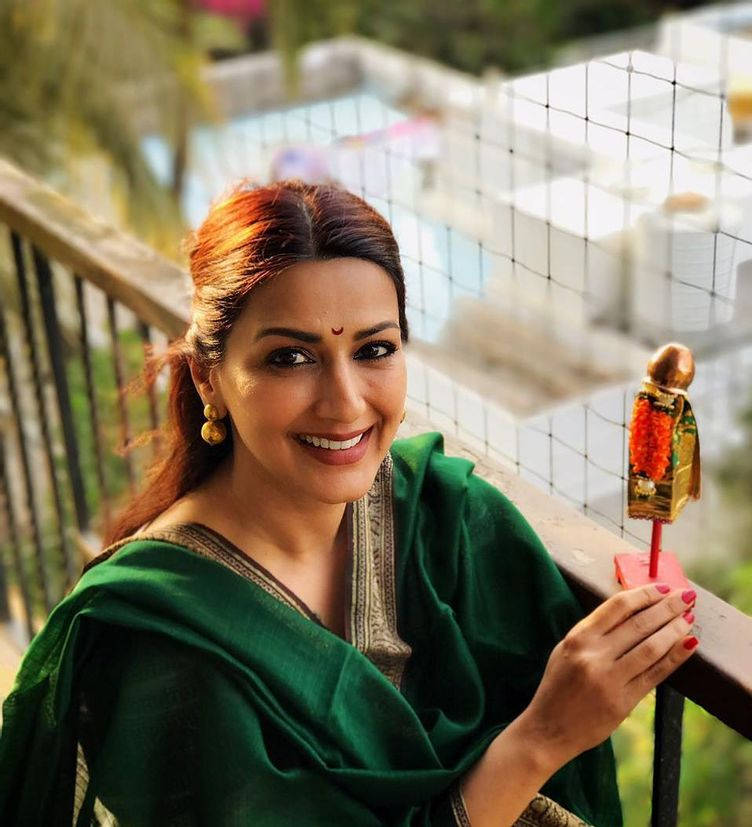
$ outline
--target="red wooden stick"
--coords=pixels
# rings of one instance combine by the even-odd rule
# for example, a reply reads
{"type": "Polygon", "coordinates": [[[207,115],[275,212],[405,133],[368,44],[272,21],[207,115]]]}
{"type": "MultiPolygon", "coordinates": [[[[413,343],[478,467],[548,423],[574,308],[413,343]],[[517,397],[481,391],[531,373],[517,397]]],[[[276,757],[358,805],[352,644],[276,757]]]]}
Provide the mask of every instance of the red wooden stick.
{"type": "Polygon", "coordinates": [[[662,526],[661,521],[653,520],[652,527],[651,544],[649,566],[649,574],[650,578],[656,578],[658,573],[658,558],[661,548],[662,526]]]}

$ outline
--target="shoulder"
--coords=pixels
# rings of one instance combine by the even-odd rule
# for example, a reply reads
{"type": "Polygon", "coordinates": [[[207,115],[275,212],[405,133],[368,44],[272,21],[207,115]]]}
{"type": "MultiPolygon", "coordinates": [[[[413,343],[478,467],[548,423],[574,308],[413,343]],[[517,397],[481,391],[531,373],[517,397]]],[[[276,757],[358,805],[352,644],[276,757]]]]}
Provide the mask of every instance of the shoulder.
{"type": "Polygon", "coordinates": [[[92,570],[113,574],[116,567],[122,574],[135,559],[136,563],[142,554],[151,554],[153,563],[166,557],[171,559],[176,551],[183,554],[186,550],[179,541],[177,535],[173,536],[169,529],[155,529],[150,526],[134,534],[118,539],[103,549],[85,564],[82,571],[82,576],[79,583],[86,578],[92,570]]]}
{"type": "Polygon", "coordinates": [[[445,456],[443,435],[439,432],[428,432],[407,439],[397,440],[392,445],[395,514],[400,546],[407,549],[423,548],[424,563],[431,557],[438,576],[446,578],[455,570],[458,577],[462,568],[464,578],[477,583],[489,577],[494,582],[540,584],[558,595],[568,591],[546,548],[524,515],[501,490],[474,472],[475,463],[466,458],[445,456]]]}
{"type": "Polygon", "coordinates": [[[414,497],[444,491],[455,496],[463,494],[474,465],[470,460],[458,457],[449,457],[444,454],[444,435],[436,430],[411,437],[394,441],[390,449],[394,470],[393,474],[396,496],[414,497]]]}
{"type": "Polygon", "coordinates": [[[471,459],[444,455],[444,435],[436,430],[411,437],[394,441],[391,447],[395,500],[416,506],[421,502],[430,506],[437,512],[467,515],[472,521],[482,523],[490,516],[508,522],[510,528],[521,521],[528,527],[518,509],[501,491],[474,472],[475,464],[471,459]]]}

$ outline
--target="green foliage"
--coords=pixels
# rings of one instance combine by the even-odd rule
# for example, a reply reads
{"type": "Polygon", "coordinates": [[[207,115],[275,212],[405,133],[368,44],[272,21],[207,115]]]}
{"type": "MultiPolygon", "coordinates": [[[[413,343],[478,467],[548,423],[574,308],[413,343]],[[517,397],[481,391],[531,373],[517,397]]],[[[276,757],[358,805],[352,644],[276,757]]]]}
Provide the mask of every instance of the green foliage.
{"type": "Polygon", "coordinates": [[[128,223],[140,237],[158,248],[184,232],[177,201],[156,179],[142,153],[139,138],[133,126],[133,102],[147,98],[155,84],[173,83],[174,93],[165,97],[157,112],[162,132],[176,144],[183,140],[190,119],[216,118],[212,97],[200,74],[205,48],[220,43],[239,44],[241,36],[230,23],[189,11],[188,0],[110,0],[98,3],[87,0],[1,0],[0,15],[0,153],[38,177],[53,181],[57,190],[72,189],[72,157],[103,153],[113,164],[113,186],[128,223]]]}
{"type": "Polygon", "coordinates": [[[624,816],[624,827],[646,827],[649,821],[652,781],[653,733],[652,729],[655,701],[654,692],[642,700],[631,714],[613,734],[613,743],[617,764],[617,778],[624,816]]]}
{"type": "Polygon", "coordinates": [[[288,71],[292,79],[295,55],[304,43],[346,32],[353,32],[419,55],[433,59],[467,72],[479,74],[490,65],[511,73],[544,66],[550,63],[557,48],[569,40],[639,26],[655,21],[666,11],[700,4],[700,0],[679,0],[673,3],[661,0],[572,0],[564,4],[553,0],[464,0],[461,4],[431,0],[362,0],[358,3],[353,0],[277,0],[270,8],[273,43],[286,57],[288,71]]]}
{"type": "Polygon", "coordinates": [[[680,823],[689,827],[745,827],[752,822],[752,743],[722,724],[700,707],[688,702],[686,706],[683,745],[683,756],[680,795],[680,823]]]}
{"type": "MultiPolygon", "coordinates": [[[[683,827],[745,827],[752,822],[752,743],[721,723],[700,707],[688,701],[685,705],[679,807],[679,824],[683,827]]],[[[624,827],[646,827],[649,821],[652,786],[653,728],[655,697],[652,692],[635,709],[612,737],[617,760],[619,788],[624,812],[624,827]]]]}

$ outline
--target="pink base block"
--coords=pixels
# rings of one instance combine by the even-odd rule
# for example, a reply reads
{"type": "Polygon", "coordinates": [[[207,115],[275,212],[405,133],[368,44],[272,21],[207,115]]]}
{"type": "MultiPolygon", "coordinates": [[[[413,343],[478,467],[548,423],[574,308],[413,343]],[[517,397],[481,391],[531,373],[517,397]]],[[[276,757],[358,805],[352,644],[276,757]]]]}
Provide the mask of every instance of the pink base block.
{"type": "Polygon", "coordinates": [[[658,575],[652,579],[649,575],[649,568],[650,552],[616,554],[614,558],[617,578],[624,588],[631,588],[651,583],[664,583],[674,588],[687,588],[691,585],[685,576],[678,560],[672,552],[661,551],[658,556],[658,575]]]}

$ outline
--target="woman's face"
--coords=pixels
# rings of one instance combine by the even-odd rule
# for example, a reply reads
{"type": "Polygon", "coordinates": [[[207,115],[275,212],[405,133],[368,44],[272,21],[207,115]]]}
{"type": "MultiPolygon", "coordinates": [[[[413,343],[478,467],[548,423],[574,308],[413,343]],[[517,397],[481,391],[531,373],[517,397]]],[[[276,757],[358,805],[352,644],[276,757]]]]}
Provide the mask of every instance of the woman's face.
{"type": "Polygon", "coordinates": [[[221,413],[228,412],[234,427],[234,451],[243,451],[242,466],[286,495],[332,503],[354,501],[367,492],[400,424],[406,393],[406,365],[400,336],[397,292],[387,272],[372,262],[354,258],[301,262],[255,289],[230,332],[223,362],[209,373],[221,413]],[[360,442],[352,447],[313,445],[302,436],[351,441],[361,434],[360,442]]]}

